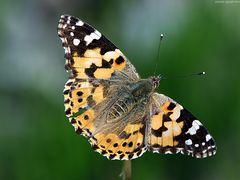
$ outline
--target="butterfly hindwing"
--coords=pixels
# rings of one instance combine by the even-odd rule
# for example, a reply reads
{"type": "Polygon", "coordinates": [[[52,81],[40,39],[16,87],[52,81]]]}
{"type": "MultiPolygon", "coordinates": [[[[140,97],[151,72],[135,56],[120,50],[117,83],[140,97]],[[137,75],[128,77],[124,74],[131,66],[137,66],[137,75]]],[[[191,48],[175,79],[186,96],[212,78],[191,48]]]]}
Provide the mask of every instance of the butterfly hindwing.
{"type": "Polygon", "coordinates": [[[96,112],[96,116],[98,117],[95,121],[94,125],[95,128],[90,137],[89,140],[94,150],[105,156],[109,159],[128,160],[136,158],[142,155],[147,149],[145,141],[146,135],[146,125],[148,117],[148,111],[144,104],[140,104],[138,105],[130,111],[127,111],[128,107],[123,104],[128,102],[125,102],[123,97],[129,93],[127,92],[119,92],[123,95],[121,96],[118,95],[119,91],[117,90],[114,94],[103,102],[104,105],[100,105],[92,109],[96,112]]]}
{"type": "Polygon", "coordinates": [[[104,132],[98,132],[98,133],[94,135],[94,137],[89,140],[92,145],[93,149],[103,155],[109,159],[120,160],[130,160],[138,157],[142,155],[147,149],[144,142],[145,136],[145,125],[142,123],[130,124],[129,122],[120,132],[116,133],[115,131],[107,133],[103,131],[104,132]]]}
{"type": "Polygon", "coordinates": [[[196,117],[195,117],[188,111],[179,104],[174,101],[166,96],[162,94],[154,93],[152,96],[153,103],[152,104],[150,126],[151,134],[149,138],[149,149],[155,152],[166,154],[171,154],[180,153],[190,155],[194,157],[201,158],[209,156],[214,155],[216,151],[216,148],[214,140],[207,130],[196,117]]]}
{"type": "Polygon", "coordinates": [[[80,79],[70,78],[65,85],[64,91],[63,92],[64,96],[65,112],[68,117],[72,116],[73,115],[83,109],[86,108],[86,109],[94,107],[94,106],[103,101],[106,97],[110,89],[107,84],[103,83],[101,83],[97,80],[84,80],[80,79]]]}
{"type": "Polygon", "coordinates": [[[124,116],[120,114],[124,111],[115,111],[119,108],[124,108],[117,105],[121,102],[121,97],[117,95],[118,91],[116,90],[115,92],[111,92],[112,97],[108,97],[102,102],[97,105],[90,108],[81,114],[75,117],[70,117],[70,121],[75,128],[76,132],[87,137],[94,150],[101,154],[109,159],[128,160],[136,158],[142,155],[147,149],[145,141],[146,135],[146,120],[149,119],[147,115],[147,111],[144,110],[144,105],[140,105],[128,113],[126,111],[124,116]]]}

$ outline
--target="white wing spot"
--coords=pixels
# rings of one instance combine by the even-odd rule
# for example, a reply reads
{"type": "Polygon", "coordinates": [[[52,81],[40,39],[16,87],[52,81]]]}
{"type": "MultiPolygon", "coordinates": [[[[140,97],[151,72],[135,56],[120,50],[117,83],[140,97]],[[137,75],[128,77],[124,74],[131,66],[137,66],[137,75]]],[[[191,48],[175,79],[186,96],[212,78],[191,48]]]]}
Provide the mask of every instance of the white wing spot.
{"type": "Polygon", "coordinates": [[[207,133],[206,138],[207,143],[212,137],[211,138],[210,134],[208,134],[207,133]]]}
{"type": "Polygon", "coordinates": [[[80,40],[78,39],[73,39],[73,44],[76,46],[78,46],[80,42],[80,40]]]}
{"type": "Polygon", "coordinates": [[[101,33],[99,31],[95,30],[95,34],[99,37],[101,37],[101,33]]]}
{"type": "Polygon", "coordinates": [[[203,158],[207,157],[207,154],[206,153],[202,155],[203,158]]]}
{"type": "Polygon", "coordinates": [[[195,147],[199,147],[199,144],[195,144],[195,147]]]}
{"type": "Polygon", "coordinates": [[[190,127],[186,133],[186,134],[190,133],[188,134],[192,135],[196,134],[196,130],[192,125],[191,129],[190,127]]]}
{"type": "Polygon", "coordinates": [[[196,133],[196,132],[200,127],[199,123],[201,123],[197,120],[194,120],[192,123],[192,127],[188,129],[189,130],[185,133],[189,134],[188,133],[191,135],[197,134],[196,133]]]}
{"type": "Polygon", "coordinates": [[[99,39],[99,36],[97,34],[93,33],[91,33],[90,36],[94,39],[99,39]]]}
{"type": "Polygon", "coordinates": [[[68,48],[64,47],[63,47],[65,51],[65,54],[69,53],[68,52],[68,48]]]}
{"type": "Polygon", "coordinates": [[[58,26],[59,29],[62,28],[63,24],[61,23],[59,23],[58,26]]]}
{"type": "Polygon", "coordinates": [[[171,154],[173,153],[169,150],[165,151],[165,154],[171,154]]]}
{"type": "Polygon", "coordinates": [[[79,20],[76,24],[78,26],[83,26],[84,25],[83,21],[79,20]]]}
{"type": "Polygon", "coordinates": [[[210,146],[208,146],[208,149],[212,149],[212,147],[210,146]]]}
{"type": "Polygon", "coordinates": [[[196,154],[195,157],[197,158],[201,158],[201,155],[200,154],[196,154]]]}
{"type": "Polygon", "coordinates": [[[68,47],[63,47],[65,51],[65,54],[70,53],[70,48],[68,47]]]}
{"type": "Polygon", "coordinates": [[[182,148],[176,148],[176,153],[178,153],[182,151],[182,148]]]}
{"type": "Polygon", "coordinates": [[[86,45],[88,45],[92,42],[93,38],[89,35],[86,35],[84,38],[85,43],[86,41],[86,45]]]}
{"type": "Polygon", "coordinates": [[[200,127],[202,124],[199,120],[195,120],[195,121],[200,127]]]}
{"type": "Polygon", "coordinates": [[[188,145],[192,145],[192,141],[193,140],[189,139],[185,141],[185,144],[188,145]]]}
{"type": "Polygon", "coordinates": [[[73,31],[75,28],[75,26],[70,27],[72,28],[73,31]]]}
{"type": "Polygon", "coordinates": [[[202,146],[206,145],[205,144],[205,142],[202,142],[202,146]]]}
{"type": "Polygon", "coordinates": [[[72,33],[71,31],[70,34],[73,38],[74,34],[73,31],[72,33]]]}
{"type": "Polygon", "coordinates": [[[197,121],[198,120],[194,120],[192,123],[192,125],[197,131],[199,129],[199,125],[197,121]]]}
{"type": "Polygon", "coordinates": [[[85,40],[87,47],[95,38],[97,40],[101,38],[101,33],[96,30],[94,32],[89,35],[86,35],[84,38],[84,42],[85,40]]]}

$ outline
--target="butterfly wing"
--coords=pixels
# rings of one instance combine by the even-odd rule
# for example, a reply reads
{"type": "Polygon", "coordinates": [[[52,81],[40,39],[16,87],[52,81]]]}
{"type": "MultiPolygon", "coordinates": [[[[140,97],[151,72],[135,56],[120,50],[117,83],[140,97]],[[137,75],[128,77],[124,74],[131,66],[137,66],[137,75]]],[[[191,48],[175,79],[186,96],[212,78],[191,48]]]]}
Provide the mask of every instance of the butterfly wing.
{"type": "Polygon", "coordinates": [[[94,136],[95,137],[90,139],[90,143],[92,144],[93,149],[109,159],[114,160],[129,160],[134,159],[141,156],[147,149],[147,147],[144,142],[145,140],[145,126],[143,123],[139,122],[139,123],[132,124],[130,123],[123,128],[119,133],[114,132],[110,133],[99,132],[94,136]]]}
{"type": "Polygon", "coordinates": [[[70,119],[77,132],[87,137],[93,148],[93,149],[109,159],[123,160],[127,160],[136,158],[142,155],[147,149],[145,141],[146,135],[145,133],[146,129],[146,120],[149,119],[149,111],[146,107],[146,104],[140,104],[129,110],[125,103],[127,103],[124,98],[129,95],[128,92],[116,91],[110,94],[113,94],[98,105],[93,107],[82,114],[78,116],[74,117],[70,117],[70,119]]]}
{"type": "Polygon", "coordinates": [[[174,101],[168,97],[162,94],[154,93],[151,98],[152,102],[151,110],[150,127],[150,135],[148,141],[149,150],[159,153],[167,154],[171,154],[180,153],[193,156],[193,157],[202,158],[216,154],[216,146],[214,140],[207,130],[196,117],[195,117],[188,111],[179,104],[174,101]]]}
{"type": "Polygon", "coordinates": [[[146,131],[145,119],[147,118],[143,112],[139,111],[139,109],[135,109],[128,116],[124,117],[117,122],[112,123],[108,123],[104,125],[95,132],[92,138],[89,139],[90,142],[95,150],[109,159],[118,160],[129,160],[134,159],[142,155],[147,149],[145,142],[145,129],[146,131]],[[129,122],[129,117],[132,120],[137,120],[134,122],[129,122]]]}
{"type": "Polygon", "coordinates": [[[66,15],[62,15],[59,21],[58,28],[58,34],[63,43],[63,47],[65,50],[65,56],[66,60],[65,67],[66,69],[71,71],[71,75],[76,78],[83,79],[119,79],[123,78],[133,80],[138,80],[139,77],[135,69],[120,50],[103,35],[98,31],[89,25],[78,18],[66,15]]]}
{"type": "Polygon", "coordinates": [[[86,23],[75,17],[66,15],[62,15],[59,21],[58,28],[58,35],[62,41],[63,47],[65,50],[65,56],[66,60],[65,67],[70,73],[69,80],[66,82],[64,90],[64,97],[65,113],[77,132],[89,138],[92,144],[97,145],[93,141],[93,135],[96,129],[96,125],[95,120],[98,119],[98,106],[103,106],[104,108],[107,101],[108,103],[109,96],[115,93],[122,82],[136,81],[140,78],[133,66],[120,50],[103,35],[98,31],[86,23]]]}
{"type": "Polygon", "coordinates": [[[86,23],[75,17],[66,15],[62,15],[59,21],[58,28],[58,35],[62,41],[66,59],[65,68],[70,71],[70,79],[65,83],[64,94],[65,112],[68,117],[73,115],[83,108],[89,108],[101,102],[106,96],[108,93],[109,86],[118,86],[120,81],[133,81],[139,79],[139,77],[135,69],[119,49],[106,38],[98,31],[86,23]]]}

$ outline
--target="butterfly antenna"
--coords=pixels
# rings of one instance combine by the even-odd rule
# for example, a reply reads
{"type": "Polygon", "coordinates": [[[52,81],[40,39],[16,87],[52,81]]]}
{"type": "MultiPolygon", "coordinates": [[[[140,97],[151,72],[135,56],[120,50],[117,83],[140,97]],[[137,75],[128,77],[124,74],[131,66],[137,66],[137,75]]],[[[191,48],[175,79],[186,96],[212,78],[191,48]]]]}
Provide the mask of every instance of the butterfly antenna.
{"type": "Polygon", "coordinates": [[[181,78],[193,76],[206,75],[206,72],[204,71],[200,72],[187,75],[179,76],[177,77],[181,78]]]}
{"type": "Polygon", "coordinates": [[[158,62],[160,55],[160,51],[161,43],[163,38],[163,34],[160,34],[159,44],[158,49],[156,61],[156,64],[154,72],[154,77],[156,75],[156,71],[158,66],[158,62]]]}
{"type": "Polygon", "coordinates": [[[204,71],[196,73],[186,75],[182,75],[173,77],[169,77],[167,78],[162,75],[161,78],[161,80],[166,79],[173,79],[186,78],[194,76],[199,76],[206,75],[206,72],[204,71]]]}

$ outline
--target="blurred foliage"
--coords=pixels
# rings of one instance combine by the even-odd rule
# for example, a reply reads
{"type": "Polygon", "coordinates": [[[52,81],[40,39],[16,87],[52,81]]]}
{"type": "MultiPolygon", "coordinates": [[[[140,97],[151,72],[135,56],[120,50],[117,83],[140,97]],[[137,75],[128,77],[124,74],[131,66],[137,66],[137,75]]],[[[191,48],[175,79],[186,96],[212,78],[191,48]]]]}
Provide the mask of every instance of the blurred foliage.
{"type": "Polygon", "coordinates": [[[122,162],[109,160],[92,151],[86,139],[75,134],[64,113],[62,90],[67,77],[64,68],[63,50],[56,31],[57,24],[61,14],[70,14],[78,17],[91,24],[113,41],[129,58],[143,78],[152,75],[156,64],[156,58],[159,36],[162,32],[165,36],[162,44],[160,59],[157,72],[167,78],[161,82],[159,91],[173,98],[185,106],[202,121],[214,137],[217,143],[218,149],[216,156],[204,159],[195,159],[187,156],[175,155],[161,155],[148,152],[141,157],[133,161],[133,179],[149,179],[153,180],[182,179],[239,179],[240,155],[240,130],[240,95],[239,73],[240,61],[240,3],[227,1],[219,2],[213,0],[193,1],[188,0],[178,1],[138,0],[124,1],[107,1],[47,0],[37,1],[25,0],[19,1],[0,1],[0,20],[1,24],[0,35],[1,40],[0,45],[1,60],[0,71],[0,111],[1,115],[0,136],[0,179],[17,179],[21,180],[42,179],[117,179],[121,170],[122,162]],[[195,72],[206,71],[207,75],[203,77],[176,78],[180,75],[195,73],[195,72]]]}

